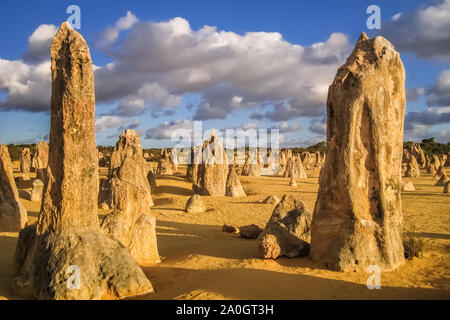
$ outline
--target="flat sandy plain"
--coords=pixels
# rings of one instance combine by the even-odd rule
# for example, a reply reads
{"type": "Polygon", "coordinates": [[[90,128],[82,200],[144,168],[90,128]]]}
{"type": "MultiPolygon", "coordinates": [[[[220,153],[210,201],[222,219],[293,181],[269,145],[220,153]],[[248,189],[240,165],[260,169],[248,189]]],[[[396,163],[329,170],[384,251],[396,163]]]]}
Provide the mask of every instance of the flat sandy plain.
{"type": "MultiPolygon", "coordinates": [[[[254,223],[264,227],[272,212],[274,206],[261,203],[264,198],[272,194],[280,196],[290,194],[300,198],[312,211],[317,196],[318,184],[318,170],[307,171],[308,179],[297,179],[298,188],[288,186],[289,178],[267,176],[257,177],[240,177],[244,189],[247,194],[246,198],[214,197],[204,197],[207,213],[191,214],[184,212],[185,203],[192,193],[191,184],[184,180],[186,166],[180,166],[174,176],[157,177],[158,191],[153,197],[155,205],[150,211],[157,217],[158,246],[162,262],[155,266],[142,266],[157,292],[138,299],[450,299],[450,195],[442,193],[444,187],[435,187],[432,176],[423,172],[419,178],[404,178],[404,182],[412,181],[417,191],[402,193],[402,201],[405,232],[412,231],[425,242],[424,256],[409,260],[396,271],[381,273],[381,289],[368,290],[366,283],[369,274],[363,271],[346,273],[326,270],[307,258],[279,258],[275,260],[265,260],[257,258],[257,241],[241,238],[237,235],[221,232],[224,223],[240,226],[254,223]]],[[[11,294],[11,279],[10,274],[18,233],[0,233],[0,299],[21,299],[11,294]]],[[[36,222],[41,203],[26,200],[26,192],[31,190],[31,182],[18,184],[22,202],[28,211],[29,223],[36,222]]],[[[18,162],[14,162],[15,176],[19,176],[18,162]]],[[[100,168],[101,176],[106,176],[107,168],[100,168]]],[[[107,212],[99,210],[100,218],[107,212]]]]}

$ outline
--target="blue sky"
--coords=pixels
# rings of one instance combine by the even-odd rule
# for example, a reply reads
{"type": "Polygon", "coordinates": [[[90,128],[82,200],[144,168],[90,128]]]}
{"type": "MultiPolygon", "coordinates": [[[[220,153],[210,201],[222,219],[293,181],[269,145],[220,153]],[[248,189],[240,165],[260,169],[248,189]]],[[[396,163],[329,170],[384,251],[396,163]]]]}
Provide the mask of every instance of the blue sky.
{"type": "Polygon", "coordinates": [[[81,33],[90,47],[93,64],[100,69],[96,71],[97,109],[97,144],[113,145],[124,128],[134,128],[140,133],[144,147],[158,147],[170,145],[167,135],[172,129],[190,127],[193,120],[203,120],[203,128],[282,128],[283,142],[287,145],[308,145],[324,139],[325,84],[330,83],[338,66],[342,65],[362,30],[370,37],[381,34],[390,40],[400,52],[406,71],[406,86],[408,95],[405,139],[419,140],[432,135],[442,142],[450,142],[450,71],[450,28],[450,1],[387,0],[383,1],[194,1],[16,1],[2,0],[0,36],[4,45],[0,49],[0,135],[3,143],[38,142],[49,132],[49,115],[45,104],[49,96],[49,78],[35,86],[22,85],[45,77],[47,57],[38,57],[41,53],[29,43],[29,37],[42,25],[54,25],[35,32],[35,47],[48,45],[51,33],[69,16],[65,9],[74,3],[81,8],[81,33]],[[375,3],[381,8],[382,30],[368,30],[366,7],[375,3]],[[179,32],[183,33],[185,41],[175,39],[179,32]],[[109,31],[119,31],[106,41],[109,31]],[[106,70],[108,62],[115,66],[114,70],[106,70]],[[116,29],[120,18],[125,26],[116,29]],[[147,77],[136,67],[149,71],[147,77]],[[216,50],[219,43],[222,51],[216,50]],[[205,25],[216,29],[205,29],[205,25]]]}

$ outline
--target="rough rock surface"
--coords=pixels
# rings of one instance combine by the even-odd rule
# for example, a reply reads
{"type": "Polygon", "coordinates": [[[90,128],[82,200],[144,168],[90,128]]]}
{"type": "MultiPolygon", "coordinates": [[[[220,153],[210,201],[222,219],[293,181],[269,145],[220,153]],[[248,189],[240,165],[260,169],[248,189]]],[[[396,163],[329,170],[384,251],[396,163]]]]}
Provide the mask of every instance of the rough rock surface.
{"type": "Polygon", "coordinates": [[[28,180],[30,179],[29,175],[31,166],[31,153],[29,148],[23,148],[21,153],[20,166],[20,170],[22,174],[22,179],[24,180],[28,180]]]}
{"type": "Polygon", "coordinates": [[[201,152],[202,158],[200,163],[197,168],[194,165],[193,192],[201,195],[218,196],[225,196],[228,168],[225,151],[220,141],[217,137],[215,131],[212,131],[210,139],[206,140],[202,146],[201,152]]]}
{"type": "Polygon", "coordinates": [[[252,224],[251,225],[247,225],[239,227],[239,232],[241,237],[247,239],[257,239],[259,235],[263,232],[263,229],[258,226],[259,225],[252,224]]]}
{"type": "Polygon", "coordinates": [[[125,130],[120,136],[111,158],[111,163],[117,165],[117,167],[112,167],[110,171],[112,175],[109,181],[110,188],[108,198],[108,204],[113,211],[104,217],[101,228],[122,244],[140,264],[152,264],[159,263],[160,259],[157,246],[156,231],[156,219],[150,212],[150,208],[153,204],[151,196],[151,190],[146,175],[146,168],[139,136],[134,130],[125,130]]]}
{"type": "Polygon", "coordinates": [[[31,196],[30,200],[33,201],[41,201],[42,199],[44,184],[41,180],[37,179],[33,181],[31,196]]]}
{"type": "Polygon", "coordinates": [[[18,191],[14,180],[13,169],[8,149],[6,145],[0,145],[0,232],[16,232],[21,230],[27,223],[27,212],[20,201],[18,191]]]}
{"type": "Polygon", "coordinates": [[[97,202],[98,190],[98,159],[95,140],[95,98],[93,73],[89,50],[85,41],[68,23],[64,22],[55,36],[50,46],[52,81],[50,144],[48,170],[48,182],[44,192],[43,201],[37,224],[23,229],[19,234],[12,274],[15,294],[42,299],[99,299],[105,294],[120,298],[153,292],[152,285],[138,264],[121,244],[102,232],[99,227],[97,202]],[[75,281],[78,274],[80,281],[75,281]]]}
{"type": "Polygon", "coordinates": [[[222,231],[228,233],[235,233],[235,234],[239,233],[239,228],[235,226],[226,224],[224,224],[222,228],[222,231]]]}
{"type": "Polygon", "coordinates": [[[399,55],[388,41],[382,37],[370,39],[363,33],[358,40],[355,48],[345,64],[338,69],[337,74],[328,91],[327,108],[327,152],[326,161],[320,176],[320,184],[312,222],[311,256],[313,260],[335,270],[352,270],[377,265],[383,270],[392,270],[404,263],[404,252],[402,240],[401,181],[401,170],[405,105],[405,72],[399,55]]]}
{"type": "Polygon", "coordinates": [[[189,198],[186,204],[185,211],[188,213],[201,213],[206,211],[206,209],[203,200],[201,196],[197,194],[195,194],[189,198]]]}
{"type": "Polygon", "coordinates": [[[238,176],[234,168],[230,168],[227,179],[226,190],[225,195],[231,197],[245,197],[246,195],[241,184],[238,176]]]}
{"type": "Polygon", "coordinates": [[[264,198],[263,203],[276,205],[281,201],[279,197],[275,195],[272,195],[268,196],[265,200],[264,198]]]}
{"type": "Polygon", "coordinates": [[[40,180],[45,184],[46,178],[46,171],[48,163],[49,147],[49,146],[46,141],[41,141],[37,144],[36,149],[36,153],[33,159],[33,167],[35,168],[36,172],[36,177],[40,180]]]}
{"type": "Polygon", "coordinates": [[[270,258],[275,259],[279,256],[283,256],[294,257],[302,255],[307,255],[309,251],[310,233],[312,214],[305,206],[302,201],[286,194],[274,209],[271,217],[262,233],[258,236],[258,247],[259,255],[263,258],[270,258]]]}

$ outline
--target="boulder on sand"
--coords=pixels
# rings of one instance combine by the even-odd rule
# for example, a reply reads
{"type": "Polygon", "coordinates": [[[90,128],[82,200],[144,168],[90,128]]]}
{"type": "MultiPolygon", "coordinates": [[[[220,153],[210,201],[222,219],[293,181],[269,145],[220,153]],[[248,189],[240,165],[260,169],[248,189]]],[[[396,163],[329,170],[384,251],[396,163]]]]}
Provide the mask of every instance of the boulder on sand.
{"type": "Polygon", "coordinates": [[[307,209],[302,201],[289,195],[284,195],[282,199],[274,209],[272,215],[265,228],[258,238],[258,247],[259,255],[263,258],[270,258],[275,259],[279,256],[295,257],[309,254],[310,230],[312,216],[311,212],[307,209]]]}
{"type": "Polygon", "coordinates": [[[235,226],[226,224],[224,224],[222,228],[222,231],[228,233],[232,233],[236,234],[239,233],[239,228],[235,226]]]}
{"type": "Polygon", "coordinates": [[[257,239],[257,237],[264,231],[258,225],[252,224],[251,225],[247,225],[239,227],[239,232],[241,237],[247,239],[257,239]]]}
{"type": "Polygon", "coordinates": [[[206,209],[203,200],[201,196],[197,194],[195,194],[189,198],[186,204],[185,211],[188,213],[201,213],[206,211],[206,209]]]}

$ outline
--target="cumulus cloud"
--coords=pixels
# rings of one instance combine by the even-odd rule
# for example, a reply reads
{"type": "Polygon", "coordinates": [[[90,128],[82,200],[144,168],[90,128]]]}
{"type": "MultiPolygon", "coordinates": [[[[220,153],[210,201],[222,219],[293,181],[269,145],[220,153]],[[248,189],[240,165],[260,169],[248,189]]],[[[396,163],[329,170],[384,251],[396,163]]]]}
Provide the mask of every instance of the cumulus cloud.
{"type": "Polygon", "coordinates": [[[136,118],[128,124],[129,125],[119,127],[118,131],[121,132],[125,130],[130,129],[134,130],[138,128],[140,125],[140,119],[138,118],[136,118]]]}
{"type": "Polygon", "coordinates": [[[410,112],[406,115],[405,120],[406,124],[405,126],[405,130],[410,130],[415,128],[419,125],[425,125],[427,126],[439,124],[446,123],[450,122],[450,107],[446,107],[438,108],[430,107],[425,110],[420,112],[410,112]]]}
{"type": "MultiPolygon", "coordinates": [[[[103,116],[135,117],[149,110],[154,117],[173,114],[175,108],[181,105],[184,95],[191,93],[200,94],[200,100],[193,106],[194,120],[224,119],[232,112],[264,106],[271,110],[259,115],[259,118],[286,121],[296,117],[314,115],[323,112],[327,89],[338,67],[352,50],[346,35],[339,33],[332,33],[328,40],[307,46],[289,43],[277,32],[250,32],[243,35],[232,32],[221,31],[212,26],[206,26],[194,31],[187,20],[179,18],[161,22],[141,22],[130,12],[125,16],[120,18],[114,26],[106,28],[97,44],[112,60],[108,65],[95,67],[96,99],[98,103],[117,103],[117,107],[103,116]],[[119,35],[124,29],[129,31],[122,39],[119,35]]],[[[30,37],[28,49],[23,60],[10,61],[1,59],[0,71],[0,90],[7,91],[7,99],[0,104],[0,109],[6,110],[17,109],[32,111],[44,111],[49,109],[50,95],[50,69],[48,63],[48,47],[57,27],[52,25],[40,25],[30,37]]]]}
{"type": "Polygon", "coordinates": [[[95,128],[97,133],[103,133],[107,131],[108,129],[113,128],[118,128],[126,124],[126,120],[120,117],[114,116],[102,116],[98,118],[97,118],[95,122],[95,128]]]}
{"type": "Polygon", "coordinates": [[[134,24],[138,22],[137,18],[134,14],[129,11],[128,10],[126,16],[122,17],[118,20],[114,26],[107,27],[103,33],[99,42],[99,46],[105,46],[110,44],[116,41],[119,37],[120,31],[126,30],[131,28],[134,24]]]}
{"type": "Polygon", "coordinates": [[[327,125],[326,119],[324,116],[323,118],[319,120],[317,119],[313,119],[311,120],[309,128],[308,128],[311,132],[319,134],[323,136],[326,135],[327,125]]]}
{"type": "Polygon", "coordinates": [[[193,131],[193,123],[188,120],[175,120],[173,121],[164,122],[153,128],[148,129],[145,136],[145,139],[157,139],[155,140],[171,139],[174,131],[178,129],[182,129],[186,130],[191,134],[193,131]]]}
{"type": "MultiPolygon", "coordinates": [[[[450,70],[444,70],[438,77],[436,82],[428,91],[427,103],[431,106],[450,106],[450,70]]],[[[450,47],[450,42],[449,45],[450,47]]]]}
{"type": "Polygon", "coordinates": [[[129,99],[142,99],[136,112],[141,112],[143,107],[152,109],[173,108],[180,104],[185,93],[201,93],[201,99],[195,106],[194,120],[224,119],[232,112],[264,105],[285,105],[281,118],[278,111],[261,115],[260,117],[283,121],[295,117],[317,113],[317,108],[324,105],[328,86],[331,82],[337,68],[344,60],[350,51],[351,47],[346,36],[339,33],[332,34],[328,40],[305,47],[285,41],[280,33],[258,32],[251,32],[241,35],[231,32],[220,31],[211,26],[205,26],[197,30],[191,28],[188,21],[182,18],[176,18],[163,22],[138,22],[134,24],[126,38],[107,47],[105,51],[114,60],[111,64],[96,71],[97,89],[97,98],[101,101],[119,99],[121,107],[113,112],[124,115],[124,108],[133,115],[133,107],[126,107],[129,99]],[[143,90],[146,85],[154,90],[143,90]]]}
{"type": "Polygon", "coordinates": [[[412,101],[417,100],[418,97],[424,95],[426,98],[427,108],[422,111],[412,111],[407,113],[405,117],[405,134],[412,137],[429,133],[429,127],[450,122],[450,70],[444,70],[438,77],[434,84],[425,88],[414,88],[407,91],[407,97],[408,101],[412,101]]]}
{"type": "Polygon", "coordinates": [[[427,125],[419,124],[414,124],[408,127],[405,131],[404,140],[407,141],[411,140],[416,141],[420,141],[434,136],[435,140],[441,143],[448,143],[450,140],[450,131],[446,130],[438,130],[431,128],[427,125]]]}
{"type": "Polygon", "coordinates": [[[28,42],[28,46],[27,50],[23,56],[23,61],[27,63],[31,63],[33,64],[42,62],[50,59],[50,55],[49,50],[51,42],[58,29],[55,25],[49,24],[42,24],[35,30],[29,38],[28,42]]]}
{"type": "Polygon", "coordinates": [[[406,91],[406,100],[409,102],[417,101],[419,98],[421,96],[425,94],[425,89],[423,88],[408,88],[406,91]]]}
{"type": "Polygon", "coordinates": [[[5,100],[0,102],[0,110],[22,110],[34,112],[50,111],[50,90],[51,84],[50,61],[46,61],[36,65],[32,64],[27,64],[20,60],[11,61],[0,59],[0,91],[5,91],[7,94],[5,100]]]}
{"type": "Polygon", "coordinates": [[[290,124],[287,122],[283,122],[278,126],[274,126],[269,129],[279,129],[280,134],[281,133],[284,133],[297,132],[301,130],[301,126],[299,123],[295,124],[290,124]]]}
{"type": "Polygon", "coordinates": [[[6,99],[0,102],[0,110],[21,110],[35,112],[45,112],[50,110],[51,79],[49,46],[52,40],[57,31],[57,26],[46,24],[42,24],[29,36],[27,50],[23,55],[22,59],[13,61],[0,59],[0,91],[6,92],[6,99]]]}
{"type": "Polygon", "coordinates": [[[428,58],[435,57],[446,60],[450,60],[450,0],[442,0],[429,5],[420,7],[414,11],[410,12],[405,12],[395,15],[391,20],[384,24],[381,33],[389,39],[395,46],[397,50],[414,52],[418,56],[422,58],[428,58]]]}

